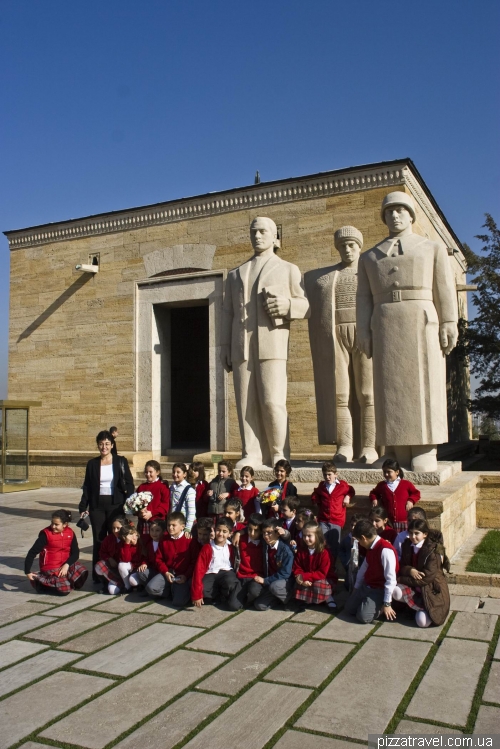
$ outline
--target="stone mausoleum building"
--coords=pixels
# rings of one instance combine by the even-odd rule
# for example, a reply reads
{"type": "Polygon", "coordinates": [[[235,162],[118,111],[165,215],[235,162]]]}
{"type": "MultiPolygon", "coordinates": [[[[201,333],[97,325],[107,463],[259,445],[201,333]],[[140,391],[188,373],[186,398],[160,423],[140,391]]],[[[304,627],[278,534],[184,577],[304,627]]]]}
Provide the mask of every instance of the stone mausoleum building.
{"type": "MultiPolygon", "coordinates": [[[[227,272],[252,255],[248,229],[253,218],[262,214],[277,222],[281,242],[280,255],[304,272],[339,261],[333,242],[334,230],[347,223],[355,226],[364,234],[364,249],[370,248],[388,233],[379,215],[384,195],[397,189],[411,194],[418,210],[414,231],[446,245],[457,288],[460,317],[467,318],[465,262],[461,244],[411,160],[403,159],[288,179],[7,232],[11,254],[9,359],[8,398],[43,402],[31,414],[32,475],[46,485],[80,486],[86,459],[95,452],[95,434],[115,423],[119,428],[119,448],[141,468],[147,458],[178,454],[238,452],[241,448],[231,379],[219,361],[223,289],[227,272]],[[96,274],[75,269],[79,264],[99,266],[96,274]]],[[[288,368],[288,407],[292,456],[332,454],[332,446],[318,445],[314,385],[306,319],[292,324],[288,368]]],[[[456,349],[448,359],[449,442],[469,440],[469,421],[467,412],[468,372],[456,349]]]]}

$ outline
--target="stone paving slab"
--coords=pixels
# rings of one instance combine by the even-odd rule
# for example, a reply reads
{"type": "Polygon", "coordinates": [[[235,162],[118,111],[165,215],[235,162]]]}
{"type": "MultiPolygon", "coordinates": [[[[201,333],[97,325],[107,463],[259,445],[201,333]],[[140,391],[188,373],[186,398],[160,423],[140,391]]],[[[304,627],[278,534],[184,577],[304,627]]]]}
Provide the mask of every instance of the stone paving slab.
{"type": "Polygon", "coordinates": [[[232,660],[201,683],[198,687],[205,690],[230,695],[236,694],[285,653],[295,644],[314,630],[314,626],[298,623],[286,622],[270,634],[260,640],[254,645],[232,660]]]}
{"type": "Polygon", "coordinates": [[[120,676],[127,676],[169,652],[204,630],[191,627],[176,626],[165,623],[155,623],[150,626],[133,634],[86,658],[79,663],[79,669],[98,672],[120,676]]]}
{"type": "Polygon", "coordinates": [[[205,749],[214,745],[214,737],[217,745],[220,743],[220,737],[230,737],[231,746],[240,747],[247,749],[259,749],[265,746],[275,733],[279,730],[310,695],[310,690],[276,684],[262,682],[254,685],[229,707],[185,745],[185,749],[205,749]]]}
{"type": "Polygon", "coordinates": [[[98,604],[101,600],[101,595],[93,594],[75,600],[71,600],[65,604],[56,607],[48,611],[44,612],[44,615],[48,617],[64,617],[78,612],[98,604]]]}
{"type": "MultiPolygon", "coordinates": [[[[496,661],[492,661],[491,667],[487,683],[482,700],[485,702],[491,702],[500,704],[500,662],[496,661]]],[[[500,729],[500,723],[499,725],[499,731],[500,729]]]]}
{"type": "Polygon", "coordinates": [[[478,714],[474,728],[474,734],[494,734],[498,733],[500,724],[500,708],[481,705],[478,714]]]}
{"type": "Polygon", "coordinates": [[[148,605],[149,601],[147,598],[136,595],[127,595],[123,596],[104,596],[104,601],[93,610],[119,614],[125,614],[130,613],[135,610],[148,605]]]}
{"type": "Polygon", "coordinates": [[[65,619],[51,623],[47,626],[29,633],[27,636],[32,639],[57,643],[108,622],[116,617],[111,614],[100,613],[92,611],[83,611],[65,619]]]}
{"type": "Polygon", "coordinates": [[[26,662],[19,663],[7,669],[0,673],[0,698],[17,689],[50,673],[61,669],[79,658],[80,655],[60,652],[51,649],[38,654],[26,662]]]}
{"type": "Polygon", "coordinates": [[[293,616],[292,621],[299,622],[316,625],[323,624],[330,619],[332,615],[309,609],[308,609],[303,612],[297,614],[293,616]]]}
{"type": "Polygon", "coordinates": [[[62,743],[71,743],[91,749],[101,749],[183,691],[213,669],[224,663],[227,659],[216,654],[196,653],[183,650],[176,652],[105,693],[65,718],[46,729],[40,736],[62,743]]]}
{"type": "Polygon", "coordinates": [[[47,648],[46,645],[39,644],[22,641],[13,641],[0,645],[0,668],[4,668],[13,664],[20,660],[23,660],[47,648]]]}
{"type": "Polygon", "coordinates": [[[189,692],[183,696],[153,718],[141,726],[116,745],[114,749],[135,749],[139,746],[143,749],[171,749],[191,732],[201,722],[227,702],[227,698],[219,695],[189,692]]]}
{"type": "Polygon", "coordinates": [[[382,641],[373,637],[368,640],[317,698],[296,723],[297,727],[304,728],[366,741],[368,733],[383,733],[403,696],[411,683],[431,647],[431,643],[405,640],[387,640],[383,647],[383,658],[385,663],[390,663],[390,678],[384,679],[383,688],[377,691],[377,699],[374,699],[373,682],[366,678],[366,664],[380,662],[382,641]]]}
{"type": "Polygon", "coordinates": [[[402,720],[398,725],[394,733],[399,735],[403,734],[410,735],[445,735],[449,734],[454,735],[463,735],[463,732],[456,729],[408,720],[402,720]]]}
{"type": "Polygon", "coordinates": [[[386,621],[377,630],[374,635],[379,637],[408,639],[431,642],[435,642],[440,635],[446,623],[440,626],[432,626],[428,628],[419,628],[413,620],[402,620],[392,622],[386,621]]]}
{"type": "MultiPolygon", "coordinates": [[[[466,724],[475,691],[489,646],[483,642],[454,639],[446,637],[442,643],[430,666],[419,685],[407,709],[407,715],[459,726],[466,724]],[[459,699],[457,695],[457,685],[459,685],[459,699]]],[[[463,616],[476,616],[465,614],[463,616]]]]}
{"type": "Polygon", "coordinates": [[[292,612],[277,610],[270,610],[262,612],[246,610],[207,633],[188,646],[193,649],[234,654],[291,616],[292,612]]]}
{"type": "Polygon", "coordinates": [[[160,600],[153,603],[149,603],[145,608],[141,609],[142,613],[152,614],[160,616],[170,616],[174,614],[179,612],[179,608],[173,606],[171,602],[166,600],[160,600]]]}
{"type": "Polygon", "coordinates": [[[67,672],[61,672],[53,675],[9,697],[2,701],[2,730],[0,734],[0,749],[5,749],[68,710],[101,691],[113,682],[108,679],[100,677],[67,672]]]}
{"type": "Polygon", "coordinates": [[[476,612],[473,614],[466,612],[458,612],[447,634],[448,637],[478,640],[490,641],[494,633],[497,617],[492,615],[477,616],[476,612]]]}
{"type": "Polygon", "coordinates": [[[169,624],[179,624],[188,626],[192,626],[204,628],[210,628],[222,622],[235,615],[235,612],[224,610],[212,605],[205,605],[200,608],[191,607],[178,612],[169,619],[169,624]]]}
{"type": "Polygon", "coordinates": [[[457,611],[474,613],[478,609],[480,598],[476,596],[459,596],[452,595],[450,598],[450,611],[457,611]]]}
{"type": "Polygon", "coordinates": [[[98,632],[90,631],[59,646],[59,649],[82,653],[90,653],[104,648],[119,640],[123,639],[137,631],[142,629],[158,621],[160,617],[154,616],[144,616],[139,613],[133,613],[116,619],[113,616],[113,621],[99,628],[98,632]]]}
{"type": "Polygon", "coordinates": [[[338,739],[329,738],[300,731],[290,730],[284,734],[274,746],[273,749],[356,749],[356,744],[338,739]]]}
{"type": "Polygon", "coordinates": [[[349,617],[343,614],[339,614],[313,636],[317,638],[358,643],[366,637],[374,628],[375,624],[366,625],[356,621],[353,617],[349,617]]]}
{"type": "Polygon", "coordinates": [[[23,744],[18,748],[21,749],[47,749],[47,745],[46,744],[42,744],[37,742],[30,741],[23,744]]]}
{"type": "Polygon", "coordinates": [[[266,680],[282,682],[317,688],[325,680],[354,647],[353,643],[325,642],[308,640],[291,654],[266,676],[266,680]]]}
{"type": "Polygon", "coordinates": [[[72,590],[68,597],[46,594],[37,594],[33,592],[30,602],[35,603],[46,603],[55,606],[59,606],[66,605],[71,602],[82,599],[89,596],[92,592],[84,590],[78,591],[72,590]]]}
{"type": "Polygon", "coordinates": [[[500,660],[500,638],[497,643],[497,644],[494,655],[493,656],[494,659],[500,660]]]}
{"type": "Polygon", "coordinates": [[[0,629],[0,642],[4,642],[12,638],[23,634],[31,630],[36,629],[45,624],[49,624],[50,620],[41,615],[35,615],[7,625],[0,629]]]}
{"type": "Polygon", "coordinates": [[[46,603],[36,603],[26,602],[15,606],[0,610],[0,627],[18,620],[37,614],[42,613],[50,608],[50,604],[46,603]]]}
{"type": "Polygon", "coordinates": [[[484,602],[484,606],[482,608],[478,609],[478,613],[485,614],[489,614],[500,615],[500,599],[487,598],[484,602]]]}

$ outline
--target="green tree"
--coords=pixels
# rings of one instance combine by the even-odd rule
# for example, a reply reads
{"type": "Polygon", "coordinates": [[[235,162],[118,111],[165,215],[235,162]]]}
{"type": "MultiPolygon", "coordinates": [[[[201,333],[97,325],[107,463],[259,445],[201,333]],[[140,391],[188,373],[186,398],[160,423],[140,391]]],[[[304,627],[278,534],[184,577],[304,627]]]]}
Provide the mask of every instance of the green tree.
{"type": "Polygon", "coordinates": [[[488,233],[476,236],[483,243],[482,254],[476,254],[465,244],[464,251],[470,273],[474,276],[472,280],[479,287],[471,299],[477,310],[476,317],[466,327],[464,338],[466,352],[470,360],[472,372],[479,377],[480,383],[470,404],[471,411],[482,413],[489,419],[500,419],[500,232],[492,216],[487,213],[484,227],[488,233]]]}

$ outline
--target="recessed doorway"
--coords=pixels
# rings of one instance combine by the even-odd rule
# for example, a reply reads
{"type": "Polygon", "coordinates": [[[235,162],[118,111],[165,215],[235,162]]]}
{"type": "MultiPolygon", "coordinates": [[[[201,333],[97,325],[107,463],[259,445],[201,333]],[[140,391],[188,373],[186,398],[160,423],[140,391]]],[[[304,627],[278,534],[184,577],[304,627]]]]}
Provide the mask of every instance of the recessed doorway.
{"type": "Polygon", "coordinates": [[[171,352],[170,356],[171,376],[171,448],[181,449],[209,447],[210,441],[209,359],[209,327],[208,306],[171,308],[171,352]]]}

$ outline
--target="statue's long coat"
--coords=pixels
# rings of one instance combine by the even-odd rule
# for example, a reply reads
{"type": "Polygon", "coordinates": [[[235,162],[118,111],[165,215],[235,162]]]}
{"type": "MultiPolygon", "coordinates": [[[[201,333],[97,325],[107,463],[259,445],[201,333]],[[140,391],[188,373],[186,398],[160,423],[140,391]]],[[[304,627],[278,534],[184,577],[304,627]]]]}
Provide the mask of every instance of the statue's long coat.
{"type": "Polygon", "coordinates": [[[456,289],[446,249],[442,245],[415,234],[411,234],[400,238],[402,254],[392,256],[394,238],[388,238],[361,255],[358,266],[357,311],[357,331],[359,340],[372,333],[376,434],[377,444],[402,446],[446,443],[448,438],[445,357],[440,347],[439,328],[441,323],[458,321],[456,289]]]}

